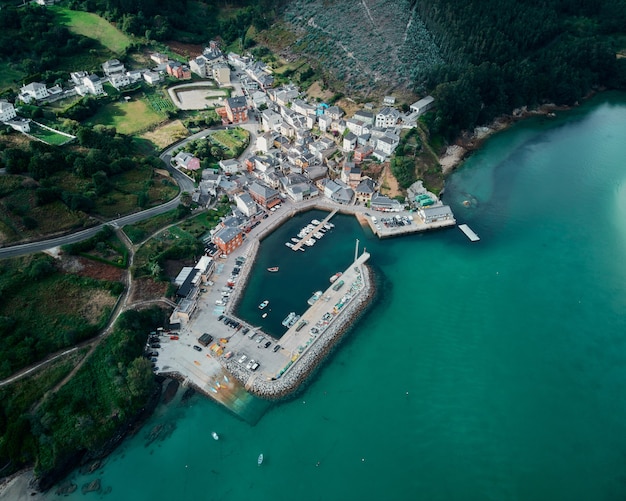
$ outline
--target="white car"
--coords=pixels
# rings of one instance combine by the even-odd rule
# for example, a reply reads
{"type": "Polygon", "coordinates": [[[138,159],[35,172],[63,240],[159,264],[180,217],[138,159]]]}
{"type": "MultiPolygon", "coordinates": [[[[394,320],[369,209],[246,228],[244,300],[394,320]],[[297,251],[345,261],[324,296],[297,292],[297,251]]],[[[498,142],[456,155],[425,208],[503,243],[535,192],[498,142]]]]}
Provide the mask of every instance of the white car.
{"type": "Polygon", "coordinates": [[[242,355],[238,361],[238,363],[243,364],[244,364],[247,359],[247,356],[246,355],[242,355]]]}

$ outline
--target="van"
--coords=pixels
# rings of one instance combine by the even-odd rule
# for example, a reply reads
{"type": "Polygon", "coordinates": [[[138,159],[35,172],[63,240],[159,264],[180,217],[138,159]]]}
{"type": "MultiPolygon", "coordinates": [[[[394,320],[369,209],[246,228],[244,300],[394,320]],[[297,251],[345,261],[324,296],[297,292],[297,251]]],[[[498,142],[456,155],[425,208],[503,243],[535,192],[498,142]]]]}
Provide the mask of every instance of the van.
{"type": "Polygon", "coordinates": [[[251,331],[248,336],[250,338],[248,339],[253,339],[255,337],[256,333],[255,331],[251,331]]]}
{"type": "Polygon", "coordinates": [[[217,300],[216,299],[215,304],[219,306],[223,306],[225,304],[224,302],[220,300],[217,300]]]}

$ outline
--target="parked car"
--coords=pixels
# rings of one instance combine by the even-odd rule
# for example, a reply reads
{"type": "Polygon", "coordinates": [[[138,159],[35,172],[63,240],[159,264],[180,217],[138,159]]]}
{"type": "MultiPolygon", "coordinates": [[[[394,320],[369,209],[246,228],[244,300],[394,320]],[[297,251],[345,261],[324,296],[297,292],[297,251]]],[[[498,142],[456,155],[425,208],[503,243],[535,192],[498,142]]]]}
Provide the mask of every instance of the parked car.
{"type": "Polygon", "coordinates": [[[271,341],[267,341],[264,346],[266,348],[267,348],[271,345],[271,341]]]}
{"type": "Polygon", "coordinates": [[[276,351],[280,350],[281,346],[278,344],[276,344],[273,349],[274,352],[278,352],[276,351]]]}
{"type": "Polygon", "coordinates": [[[193,345],[193,349],[199,352],[203,351],[201,350],[203,349],[199,346],[195,345],[193,345]]]}
{"type": "Polygon", "coordinates": [[[247,356],[246,355],[242,355],[238,361],[238,363],[243,364],[247,360],[247,356]]]}

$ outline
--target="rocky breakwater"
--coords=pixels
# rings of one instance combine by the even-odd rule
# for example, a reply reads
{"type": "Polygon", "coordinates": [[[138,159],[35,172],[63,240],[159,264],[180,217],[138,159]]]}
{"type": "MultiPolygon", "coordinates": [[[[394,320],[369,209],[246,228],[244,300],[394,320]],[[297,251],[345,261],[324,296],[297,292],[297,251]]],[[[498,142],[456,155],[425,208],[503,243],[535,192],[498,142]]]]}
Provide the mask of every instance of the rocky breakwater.
{"type": "Polygon", "coordinates": [[[288,397],[303,387],[304,383],[311,377],[325,359],[338,344],[344,335],[372,302],[375,294],[375,288],[372,273],[369,267],[363,264],[363,287],[335,317],[325,330],[316,336],[316,338],[282,374],[269,380],[261,377],[254,377],[250,379],[251,373],[239,364],[231,360],[226,365],[227,370],[245,385],[249,392],[259,397],[270,400],[279,400],[288,397]]]}

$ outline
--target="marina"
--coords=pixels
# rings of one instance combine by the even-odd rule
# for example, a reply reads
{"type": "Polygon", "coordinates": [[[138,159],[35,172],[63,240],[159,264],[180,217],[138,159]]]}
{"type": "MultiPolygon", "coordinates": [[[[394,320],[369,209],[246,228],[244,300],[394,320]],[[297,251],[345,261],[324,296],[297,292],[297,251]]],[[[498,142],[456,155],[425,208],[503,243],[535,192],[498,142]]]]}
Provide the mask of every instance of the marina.
{"type": "Polygon", "coordinates": [[[298,235],[302,234],[300,241],[296,243],[291,249],[295,251],[300,250],[303,244],[309,246],[313,246],[316,241],[309,237],[319,232],[321,236],[320,230],[326,227],[326,224],[330,230],[331,227],[329,222],[332,217],[337,213],[337,209],[335,209],[326,217],[321,221],[315,220],[317,219],[312,220],[310,227],[306,227],[309,231],[304,234],[302,230],[298,235]]]}

